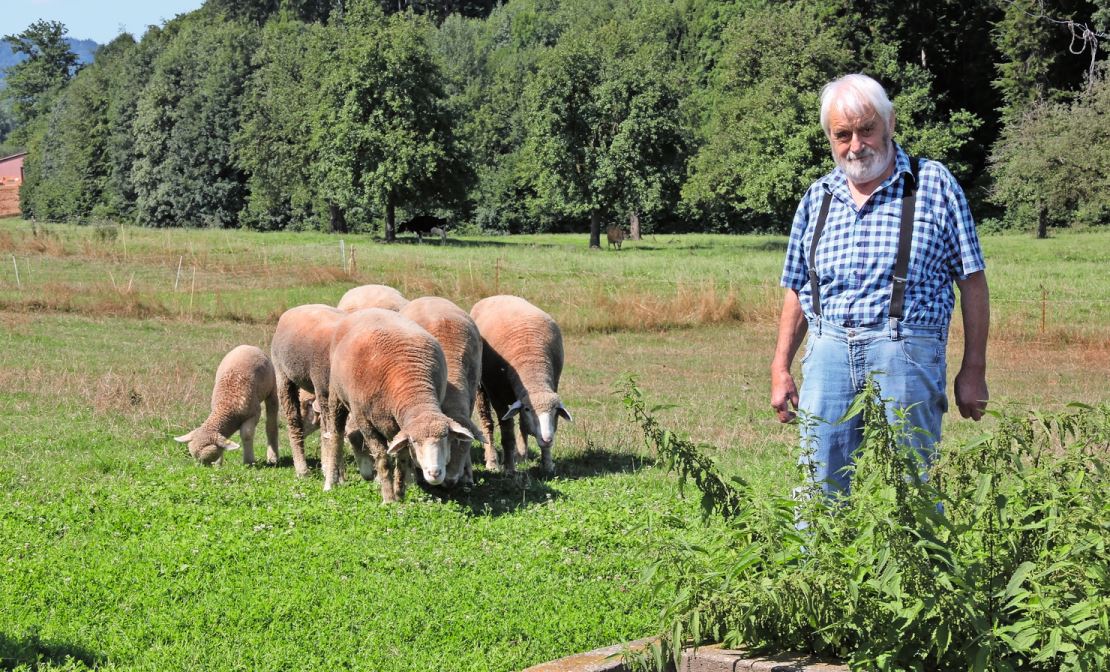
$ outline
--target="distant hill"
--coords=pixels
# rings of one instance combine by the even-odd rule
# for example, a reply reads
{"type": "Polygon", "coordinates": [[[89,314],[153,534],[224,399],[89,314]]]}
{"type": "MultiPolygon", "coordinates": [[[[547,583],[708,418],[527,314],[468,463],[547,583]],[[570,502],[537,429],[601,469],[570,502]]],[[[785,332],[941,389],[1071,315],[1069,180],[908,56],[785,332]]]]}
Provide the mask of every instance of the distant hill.
{"type": "MultiPolygon", "coordinates": [[[[71,38],[65,38],[71,49],[78,57],[78,62],[84,64],[92,62],[96,49],[100,46],[94,40],[79,40],[71,38]]],[[[7,68],[21,61],[26,57],[22,54],[15,54],[7,42],[0,41],[0,85],[1,87],[6,76],[7,68]]]]}

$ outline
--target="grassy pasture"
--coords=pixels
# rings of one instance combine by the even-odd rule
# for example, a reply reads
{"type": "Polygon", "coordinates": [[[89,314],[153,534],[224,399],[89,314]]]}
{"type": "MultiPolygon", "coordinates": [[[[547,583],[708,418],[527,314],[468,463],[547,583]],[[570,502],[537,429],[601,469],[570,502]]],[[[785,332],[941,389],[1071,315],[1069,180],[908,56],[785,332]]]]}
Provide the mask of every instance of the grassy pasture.
{"type": "MultiPolygon", "coordinates": [[[[656,415],[667,424],[716,445],[722,467],[767,488],[782,488],[791,474],[795,429],[777,425],[768,409],[766,380],[780,296],[777,281],[785,242],[783,237],[656,236],[614,252],[590,252],[584,235],[452,239],[448,245],[380,244],[365,236],[338,237],[313,234],[82,228],[4,220],[0,230],[0,669],[208,669],[515,670],[572,652],[652,634],[658,607],[638,575],[658,538],[698,535],[696,503],[677,498],[672,480],[653,465],[612,390],[624,374],[634,373],[651,400],[676,404],[656,415]],[[519,293],[554,314],[564,328],[568,356],[561,392],[576,421],[560,425],[555,478],[512,480],[480,471],[473,491],[437,497],[414,489],[402,506],[381,507],[376,490],[349,468],[347,485],[325,495],[319,477],[295,479],[283,430],[281,467],[248,469],[230,457],[222,468],[199,468],[171,438],[204,420],[215,366],[234,344],[251,343],[267,349],[274,321],[286,307],[309,302],[335,303],[348,287],[369,282],[392,284],[409,297],[438,293],[466,307],[489,293],[519,293]]],[[[994,316],[988,375],[994,400],[1022,407],[1057,408],[1070,401],[1110,400],[1110,282],[1105,273],[1110,232],[1076,232],[1039,242],[1023,236],[985,237],[994,316]]],[[[984,427],[948,417],[946,436],[969,437],[984,427]]],[[[961,338],[951,339],[949,376],[956,374],[961,338]]]]}

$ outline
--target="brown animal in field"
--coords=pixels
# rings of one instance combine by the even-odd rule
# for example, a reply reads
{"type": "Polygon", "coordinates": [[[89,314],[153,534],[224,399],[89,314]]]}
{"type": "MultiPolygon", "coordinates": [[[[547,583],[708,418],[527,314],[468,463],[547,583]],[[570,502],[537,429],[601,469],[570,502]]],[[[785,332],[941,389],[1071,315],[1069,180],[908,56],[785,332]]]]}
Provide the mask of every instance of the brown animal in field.
{"type": "Polygon", "coordinates": [[[624,240],[628,237],[627,234],[623,228],[619,226],[614,225],[607,228],[607,246],[610,250],[614,245],[618,251],[619,251],[624,240]]]}

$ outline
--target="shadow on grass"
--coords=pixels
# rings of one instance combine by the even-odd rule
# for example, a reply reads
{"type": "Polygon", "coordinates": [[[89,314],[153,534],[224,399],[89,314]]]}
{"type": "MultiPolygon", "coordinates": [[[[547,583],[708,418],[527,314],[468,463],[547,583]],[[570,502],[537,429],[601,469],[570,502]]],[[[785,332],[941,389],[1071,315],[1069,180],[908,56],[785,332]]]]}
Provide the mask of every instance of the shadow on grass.
{"type": "Polygon", "coordinates": [[[556,473],[554,478],[546,478],[536,460],[525,463],[526,469],[519,469],[516,475],[491,472],[477,466],[482,464],[480,459],[475,459],[474,484],[471,488],[430,486],[418,481],[419,488],[438,501],[453,502],[469,510],[471,514],[499,516],[558,499],[563,495],[551,485],[559,480],[572,480],[614,473],[633,473],[644,466],[644,457],[592,449],[573,457],[555,462],[556,473]]]}
{"type": "Polygon", "coordinates": [[[14,670],[18,668],[36,670],[44,666],[64,666],[69,662],[78,662],[90,669],[94,669],[102,663],[101,657],[79,646],[65,643],[45,642],[35,632],[22,639],[15,639],[0,632],[0,670],[14,670]]]}

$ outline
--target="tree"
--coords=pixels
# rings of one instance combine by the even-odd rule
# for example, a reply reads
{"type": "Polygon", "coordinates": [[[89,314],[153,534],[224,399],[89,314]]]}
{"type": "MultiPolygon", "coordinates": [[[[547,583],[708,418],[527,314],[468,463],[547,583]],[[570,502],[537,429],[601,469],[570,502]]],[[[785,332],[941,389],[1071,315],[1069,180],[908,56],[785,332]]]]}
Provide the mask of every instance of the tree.
{"type": "Polygon", "coordinates": [[[423,209],[457,203],[465,192],[466,168],[455,139],[452,119],[446,106],[443,75],[429,45],[430,21],[410,13],[384,16],[373,2],[366,0],[349,8],[339,29],[338,50],[323,81],[313,137],[316,183],[329,210],[343,214],[375,208],[385,213],[385,240],[395,240],[397,207],[415,206],[423,209]]]}
{"type": "Polygon", "coordinates": [[[1072,103],[1039,102],[1035,104],[1016,121],[1007,125],[991,156],[993,176],[995,180],[992,198],[1006,209],[1007,225],[1036,232],[1038,238],[1046,238],[1049,226],[1058,227],[1079,224],[1110,224],[1110,126],[1105,122],[1110,115],[1110,68],[1104,63],[1089,87],[1072,103]]]}
{"type": "Polygon", "coordinates": [[[590,217],[590,247],[600,248],[601,219],[617,213],[624,217],[663,208],[666,192],[677,184],[682,142],[677,122],[680,94],[676,83],[669,75],[668,51],[642,39],[651,31],[640,31],[644,24],[626,20],[613,20],[598,30],[576,30],[566,34],[539,62],[539,67],[526,92],[526,118],[525,161],[534,178],[537,206],[570,218],[590,217]]]}
{"type": "Polygon", "coordinates": [[[245,200],[245,175],[236,164],[231,141],[238,130],[243,88],[250,70],[250,58],[257,41],[257,31],[241,24],[209,18],[202,14],[186,17],[154,61],[154,71],[139,100],[134,124],[136,158],[132,172],[136,194],[136,219],[150,226],[202,225],[227,227],[236,223],[245,200]]]}
{"type": "Polygon", "coordinates": [[[315,159],[311,142],[314,115],[319,105],[319,84],[327,70],[323,67],[334,48],[329,36],[333,33],[319,24],[310,25],[286,17],[269,21],[263,30],[260,45],[253,58],[254,69],[246,88],[241,126],[235,138],[236,163],[247,175],[248,198],[240,220],[248,227],[269,230],[312,224],[321,214],[314,208],[316,199],[311,167],[315,159]]]}
{"type": "Polygon", "coordinates": [[[10,67],[7,72],[6,83],[0,94],[11,106],[11,116],[17,134],[45,114],[51,107],[55,96],[73,76],[78,68],[78,60],[64,39],[67,29],[61,22],[40,20],[33,23],[21,33],[3,36],[14,53],[26,56],[25,60],[10,67]]]}

